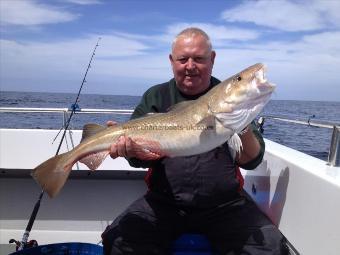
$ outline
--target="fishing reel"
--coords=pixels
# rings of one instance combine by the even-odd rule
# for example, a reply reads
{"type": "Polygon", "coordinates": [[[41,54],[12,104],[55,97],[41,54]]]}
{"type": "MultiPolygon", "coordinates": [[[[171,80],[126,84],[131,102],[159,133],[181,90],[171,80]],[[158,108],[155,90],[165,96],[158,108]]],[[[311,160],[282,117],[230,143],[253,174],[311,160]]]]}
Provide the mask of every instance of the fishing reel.
{"type": "MultiPolygon", "coordinates": [[[[29,241],[24,245],[23,249],[36,247],[38,246],[38,242],[35,240],[31,240],[29,241]]],[[[16,240],[12,238],[12,239],[9,240],[9,244],[15,243],[16,247],[16,251],[18,251],[21,246],[21,242],[16,240]]]]}
{"type": "Polygon", "coordinates": [[[264,127],[265,118],[261,116],[257,121],[256,123],[255,123],[257,127],[261,134],[263,134],[264,130],[263,125],[264,127]]]}

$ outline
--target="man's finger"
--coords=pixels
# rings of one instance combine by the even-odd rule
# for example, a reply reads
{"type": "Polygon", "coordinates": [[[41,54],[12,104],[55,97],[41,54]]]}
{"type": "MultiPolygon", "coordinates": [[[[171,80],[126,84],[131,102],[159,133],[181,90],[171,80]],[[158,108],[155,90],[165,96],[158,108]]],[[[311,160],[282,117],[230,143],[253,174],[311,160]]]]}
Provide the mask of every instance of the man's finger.
{"type": "Polygon", "coordinates": [[[132,156],[130,154],[133,152],[132,141],[130,137],[127,137],[126,140],[126,151],[128,156],[132,156]]]}
{"type": "Polygon", "coordinates": [[[109,126],[114,126],[118,124],[117,122],[110,120],[106,122],[106,125],[109,126]]]}
{"type": "Polygon", "coordinates": [[[119,156],[125,157],[127,156],[126,147],[126,140],[124,136],[120,136],[118,140],[117,147],[117,152],[119,156]]]}
{"type": "Polygon", "coordinates": [[[110,148],[110,157],[114,159],[118,157],[117,149],[117,145],[116,144],[112,144],[110,148]]]}

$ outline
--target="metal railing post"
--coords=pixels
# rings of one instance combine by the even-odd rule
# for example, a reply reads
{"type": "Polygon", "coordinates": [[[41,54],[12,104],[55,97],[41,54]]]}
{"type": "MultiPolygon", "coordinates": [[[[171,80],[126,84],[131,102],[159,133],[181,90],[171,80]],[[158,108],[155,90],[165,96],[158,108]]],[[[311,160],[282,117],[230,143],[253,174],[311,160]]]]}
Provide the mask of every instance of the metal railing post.
{"type": "Polygon", "coordinates": [[[334,126],[333,129],[332,137],[329,152],[328,159],[328,163],[332,166],[336,166],[336,167],[340,166],[340,126],[334,126]]]}

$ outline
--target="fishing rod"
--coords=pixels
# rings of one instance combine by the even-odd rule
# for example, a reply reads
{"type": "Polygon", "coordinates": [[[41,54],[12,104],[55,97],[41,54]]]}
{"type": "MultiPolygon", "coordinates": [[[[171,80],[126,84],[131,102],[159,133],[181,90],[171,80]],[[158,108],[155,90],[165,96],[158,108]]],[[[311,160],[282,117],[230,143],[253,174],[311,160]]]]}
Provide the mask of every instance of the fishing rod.
{"type": "MultiPolygon", "coordinates": [[[[71,112],[64,127],[64,130],[55,155],[58,155],[62,144],[74,113],[79,109],[78,103],[81,92],[84,84],[85,84],[87,75],[89,70],[91,66],[92,61],[95,55],[96,50],[99,45],[99,41],[101,40],[101,37],[99,37],[93,51],[89,62],[84,76],[80,87],[76,98],[74,104],[71,105],[71,112]]],[[[40,204],[44,194],[45,193],[43,189],[42,190],[35,205],[24,233],[21,242],[15,241],[17,240],[12,239],[8,242],[12,243],[16,243],[17,247],[17,250],[23,250],[26,246],[27,248],[27,241],[34,222],[35,220],[40,207],[40,204]]],[[[37,242],[33,240],[32,244],[37,246],[37,242]]],[[[57,136],[58,136],[62,129],[58,132],[57,136]]]]}
{"type": "MultiPolygon", "coordinates": [[[[84,84],[85,84],[87,74],[91,66],[91,63],[95,54],[96,49],[99,45],[99,41],[101,40],[101,37],[99,37],[92,54],[88,65],[84,76],[80,87],[75,101],[76,102],[71,105],[71,110],[72,110],[68,119],[65,125],[64,126],[64,131],[62,136],[61,141],[59,144],[56,155],[58,155],[62,142],[66,134],[66,132],[70,124],[71,119],[73,115],[76,111],[80,109],[78,105],[79,97],[84,84]]],[[[54,140],[58,137],[60,133],[63,128],[61,128],[56,136],[54,140]]]]}

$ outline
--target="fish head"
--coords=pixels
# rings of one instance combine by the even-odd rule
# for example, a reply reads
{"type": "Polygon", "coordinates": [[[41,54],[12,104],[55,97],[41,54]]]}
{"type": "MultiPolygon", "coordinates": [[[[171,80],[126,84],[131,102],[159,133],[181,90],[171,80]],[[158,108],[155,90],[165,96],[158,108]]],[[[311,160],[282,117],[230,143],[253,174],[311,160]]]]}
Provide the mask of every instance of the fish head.
{"type": "Polygon", "coordinates": [[[230,128],[236,132],[239,132],[243,129],[253,120],[254,120],[268,102],[272,93],[276,86],[268,82],[265,76],[266,69],[265,65],[259,63],[245,69],[222,83],[218,93],[218,98],[213,99],[215,102],[210,102],[215,105],[212,108],[216,118],[226,127],[230,128]]]}

